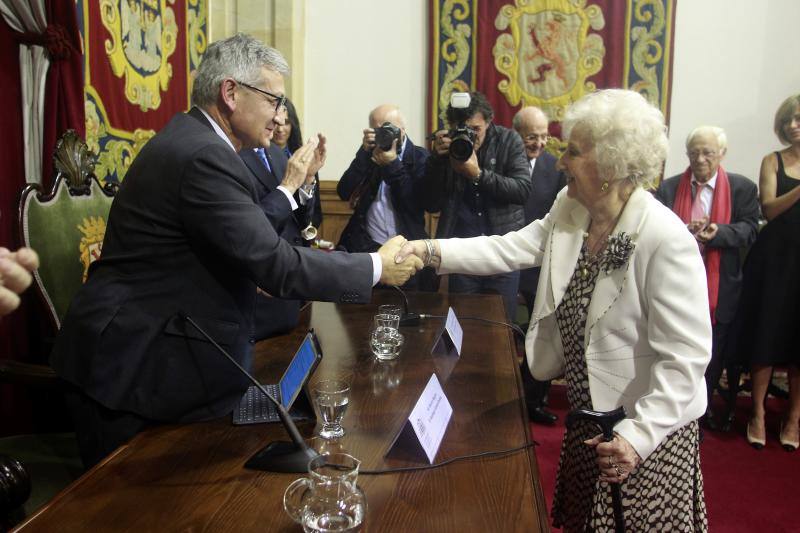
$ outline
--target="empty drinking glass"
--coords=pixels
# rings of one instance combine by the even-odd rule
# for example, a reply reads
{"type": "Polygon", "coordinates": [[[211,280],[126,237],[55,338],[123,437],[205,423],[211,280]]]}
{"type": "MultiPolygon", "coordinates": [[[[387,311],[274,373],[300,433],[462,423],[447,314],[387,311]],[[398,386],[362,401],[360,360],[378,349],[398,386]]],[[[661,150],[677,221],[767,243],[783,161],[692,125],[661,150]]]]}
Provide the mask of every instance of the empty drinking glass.
{"type": "Polygon", "coordinates": [[[341,423],[349,402],[350,387],[349,382],[343,379],[331,379],[317,382],[312,389],[314,400],[321,415],[323,422],[322,428],[319,434],[322,438],[329,439],[341,438],[345,433],[341,423]]]}
{"type": "Polygon", "coordinates": [[[379,305],[377,314],[386,315],[393,315],[398,317],[398,326],[399,324],[399,319],[402,314],[402,308],[398,305],[390,304],[379,305]]]}
{"type": "Polygon", "coordinates": [[[345,453],[332,453],[318,456],[310,461],[308,466],[309,476],[297,480],[290,484],[284,495],[284,508],[294,520],[301,524],[305,532],[351,532],[360,529],[366,510],[366,497],[357,484],[358,469],[361,463],[355,458],[345,453]]]}

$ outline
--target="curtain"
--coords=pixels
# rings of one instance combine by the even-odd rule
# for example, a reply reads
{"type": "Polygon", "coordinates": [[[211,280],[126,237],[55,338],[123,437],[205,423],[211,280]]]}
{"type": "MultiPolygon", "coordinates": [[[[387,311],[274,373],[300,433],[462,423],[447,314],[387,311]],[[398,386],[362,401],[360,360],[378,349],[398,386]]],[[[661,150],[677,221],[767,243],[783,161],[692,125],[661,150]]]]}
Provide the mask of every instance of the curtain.
{"type": "Polygon", "coordinates": [[[45,15],[44,0],[3,0],[0,4],[0,12],[8,25],[16,32],[20,41],[19,50],[20,79],[21,85],[25,174],[27,182],[40,183],[42,175],[42,150],[45,80],[50,61],[45,48],[32,42],[32,37],[43,33],[47,27],[45,15]]]}
{"type": "MultiPolygon", "coordinates": [[[[8,112],[0,114],[0,130],[3,136],[0,148],[0,245],[13,249],[19,247],[18,202],[20,194],[26,182],[40,183],[46,191],[51,188],[53,173],[52,156],[56,141],[65,130],[71,128],[83,135],[85,131],[81,42],[74,3],[62,0],[0,0],[0,91],[9,110],[21,105],[22,113],[8,112]],[[47,24],[48,19],[59,23],[47,24]]],[[[54,334],[42,304],[32,289],[22,296],[22,304],[16,312],[0,320],[0,357],[39,363],[46,362],[54,334]]],[[[0,435],[32,430],[29,403],[20,397],[21,391],[0,386],[0,419],[4,420],[0,435]]]]}

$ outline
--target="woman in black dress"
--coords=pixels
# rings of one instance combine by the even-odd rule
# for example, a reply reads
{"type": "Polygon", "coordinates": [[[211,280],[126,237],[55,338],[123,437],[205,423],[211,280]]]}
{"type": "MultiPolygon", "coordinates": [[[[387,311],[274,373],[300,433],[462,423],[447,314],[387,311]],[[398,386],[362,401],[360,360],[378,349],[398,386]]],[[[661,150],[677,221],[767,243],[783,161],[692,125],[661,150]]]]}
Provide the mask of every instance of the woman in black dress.
{"type": "Polygon", "coordinates": [[[800,307],[800,94],[789,97],[781,104],[775,116],[774,129],[781,143],[789,146],[782,150],[766,155],[762,162],[760,174],[760,200],[763,214],[770,221],[761,232],[749,255],[745,269],[745,284],[742,301],[743,331],[739,345],[742,361],[749,361],[752,381],[752,416],[747,427],[747,441],[757,449],[764,446],[766,438],[764,401],[774,365],[788,365],[790,400],[789,410],[781,425],[780,442],[789,451],[797,450],[800,431],[798,420],[800,416],[800,337],[796,323],[800,307]]]}

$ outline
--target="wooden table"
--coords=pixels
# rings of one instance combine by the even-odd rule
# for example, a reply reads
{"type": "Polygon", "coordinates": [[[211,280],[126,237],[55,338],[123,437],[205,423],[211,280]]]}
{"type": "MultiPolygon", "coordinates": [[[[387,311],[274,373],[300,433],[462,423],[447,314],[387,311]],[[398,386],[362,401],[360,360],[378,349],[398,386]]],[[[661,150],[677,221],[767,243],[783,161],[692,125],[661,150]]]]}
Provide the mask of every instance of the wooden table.
{"type": "MultiPolygon", "coordinates": [[[[156,427],[140,434],[66,489],[19,528],[23,531],[301,531],[282,509],[283,491],[299,475],[268,473],[243,469],[244,462],[269,442],[288,439],[281,425],[232,426],[228,418],[198,424],[156,427]]],[[[398,303],[397,292],[376,291],[371,305],[338,305],[316,302],[304,311],[300,327],[290,334],[257,345],[255,372],[263,381],[275,382],[310,324],[318,333],[325,356],[311,381],[351,371],[353,382],[350,404],[343,423],[347,433],[339,445],[362,461],[362,470],[425,464],[425,459],[385,457],[389,444],[436,367],[429,351],[443,319],[424,319],[419,326],[402,328],[406,342],[398,361],[380,364],[372,356],[366,339],[378,303],[398,303]]],[[[504,456],[463,460],[436,469],[398,474],[358,476],[368,502],[364,531],[495,531],[548,531],[546,507],[540,484],[533,447],[504,456]]],[[[443,387],[454,411],[435,461],[486,451],[511,449],[531,442],[512,333],[504,327],[463,318],[469,316],[495,318],[503,316],[502,300],[496,296],[410,293],[411,310],[443,316],[452,304],[464,331],[462,355],[443,387]]],[[[305,437],[313,437],[312,423],[300,427],[305,437]]]]}

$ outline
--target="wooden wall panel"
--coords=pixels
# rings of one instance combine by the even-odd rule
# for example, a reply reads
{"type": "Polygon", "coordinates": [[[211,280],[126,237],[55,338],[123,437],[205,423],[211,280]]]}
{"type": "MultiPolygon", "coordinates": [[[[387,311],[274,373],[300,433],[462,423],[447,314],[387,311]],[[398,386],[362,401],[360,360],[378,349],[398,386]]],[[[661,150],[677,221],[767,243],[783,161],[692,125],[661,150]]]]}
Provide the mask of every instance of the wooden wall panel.
{"type": "MultiPolygon", "coordinates": [[[[342,233],[349,220],[352,212],[347,201],[341,200],[336,192],[337,181],[329,180],[320,180],[320,197],[323,214],[323,221],[319,230],[321,238],[337,244],[342,233]]],[[[433,215],[426,213],[426,227],[429,235],[434,235],[438,221],[439,213],[433,215]]]]}

